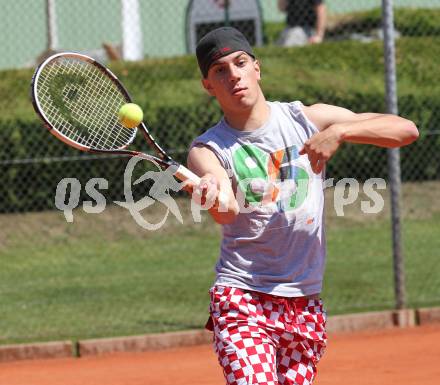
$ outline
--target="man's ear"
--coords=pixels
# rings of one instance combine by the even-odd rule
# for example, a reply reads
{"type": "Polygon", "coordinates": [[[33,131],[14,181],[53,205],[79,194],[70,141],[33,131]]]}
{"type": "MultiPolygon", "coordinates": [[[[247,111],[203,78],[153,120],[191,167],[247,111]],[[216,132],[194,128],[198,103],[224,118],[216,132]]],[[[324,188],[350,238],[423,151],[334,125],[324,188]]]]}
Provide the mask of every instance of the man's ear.
{"type": "Polygon", "coordinates": [[[260,62],[258,60],[254,60],[253,62],[254,68],[257,74],[257,79],[258,81],[261,80],[261,71],[260,62]]]}
{"type": "Polygon", "coordinates": [[[211,96],[215,96],[214,90],[213,89],[208,79],[206,78],[202,78],[201,80],[202,84],[205,89],[211,96]]]}

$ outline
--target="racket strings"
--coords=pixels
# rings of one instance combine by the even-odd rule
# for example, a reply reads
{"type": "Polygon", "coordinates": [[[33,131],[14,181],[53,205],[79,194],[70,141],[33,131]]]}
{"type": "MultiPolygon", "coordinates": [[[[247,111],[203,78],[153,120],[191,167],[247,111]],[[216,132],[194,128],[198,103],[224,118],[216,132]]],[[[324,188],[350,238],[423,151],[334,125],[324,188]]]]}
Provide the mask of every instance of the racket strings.
{"type": "MultiPolygon", "coordinates": [[[[68,121],[59,111],[60,108],[59,101],[54,102],[52,87],[58,75],[64,73],[67,77],[71,72],[69,69],[69,63],[64,61],[64,67],[60,65],[60,60],[49,65],[45,67],[43,72],[41,73],[38,85],[38,94],[41,106],[46,115],[53,127],[55,127],[62,133],[71,139],[81,144],[85,144],[83,139],[79,133],[72,124],[70,118],[68,121]]],[[[67,96],[69,92],[65,92],[65,90],[72,91],[73,89],[72,85],[66,85],[65,89],[61,90],[63,96],[67,96]]],[[[80,101],[79,100],[77,108],[82,108],[80,101]]]]}
{"type": "Polygon", "coordinates": [[[63,135],[80,145],[93,149],[108,150],[116,150],[127,146],[134,138],[135,130],[127,130],[119,123],[118,116],[119,108],[127,102],[125,96],[113,82],[110,78],[92,63],[69,57],[63,57],[51,62],[42,69],[37,83],[37,95],[40,106],[50,124],[63,135]]]}
{"type": "MultiPolygon", "coordinates": [[[[115,94],[114,89],[107,89],[105,83],[95,73],[90,76],[92,86],[86,86],[84,89],[84,100],[92,97],[92,100],[96,100],[103,94],[107,92],[110,96],[109,98],[105,98],[103,103],[97,104],[88,102],[84,107],[84,113],[79,116],[78,121],[85,116],[91,119],[91,123],[92,127],[113,127],[118,125],[117,119],[114,111],[118,111],[120,107],[124,102],[120,101],[119,94],[115,94]]],[[[96,143],[93,147],[106,147],[106,142],[112,147],[118,142],[118,138],[121,134],[122,130],[116,131],[116,135],[114,135],[115,131],[107,129],[93,131],[93,133],[89,136],[92,143],[96,143]]]]}
{"type": "MultiPolygon", "coordinates": [[[[91,147],[103,149],[119,147],[118,143],[125,131],[119,124],[117,117],[117,112],[121,105],[125,103],[125,99],[114,84],[98,69],[94,66],[84,62],[75,61],[70,63],[73,67],[74,72],[79,69],[79,74],[83,74],[88,80],[85,87],[80,90],[80,95],[79,100],[84,102],[79,108],[75,108],[74,103],[66,103],[73,112],[78,121],[92,128],[87,145],[91,147]],[[117,130],[108,129],[112,127],[117,127],[117,130]]],[[[126,134],[126,138],[122,138],[123,146],[131,136],[126,134]]]]}
{"type": "Polygon", "coordinates": [[[83,89],[80,89],[80,96],[78,99],[84,103],[76,109],[73,103],[66,103],[73,112],[77,120],[89,127],[98,128],[97,130],[93,129],[89,135],[89,141],[88,145],[95,148],[103,148],[108,147],[112,148],[117,141],[119,134],[113,135],[114,131],[107,128],[117,125],[117,119],[115,122],[115,115],[114,111],[117,111],[121,104],[120,102],[113,110],[109,109],[108,100],[113,100],[119,102],[118,98],[119,94],[113,95],[106,97],[109,93],[113,93],[114,87],[108,88],[107,85],[113,86],[113,83],[108,80],[98,69],[83,62],[74,62],[84,74],[89,79],[83,89]],[[104,96],[104,102],[97,103],[101,96],[104,96]],[[102,81],[107,79],[107,82],[102,81]]]}

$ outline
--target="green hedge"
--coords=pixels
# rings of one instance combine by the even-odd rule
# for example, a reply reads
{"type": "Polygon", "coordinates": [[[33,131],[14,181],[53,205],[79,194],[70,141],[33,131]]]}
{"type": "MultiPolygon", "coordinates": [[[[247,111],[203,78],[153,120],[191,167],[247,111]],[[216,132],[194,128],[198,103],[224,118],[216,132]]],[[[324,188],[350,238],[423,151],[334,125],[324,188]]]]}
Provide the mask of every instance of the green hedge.
{"type": "MultiPolygon", "coordinates": [[[[47,133],[35,116],[28,95],[31,70],[3,72],[0,78],[0,129],[2,172],[2,182],[0,186],[0,212],[39,210],[52,207],[56,185],[62,177],[78,177],[83,183],[91,177],[102,177],[108,179],[110,187],[107,196],[110,200],[121,199],[123,192],[123,172],[126,162],[125,158],[84,161],[33,162],[32,159],[78,156],[83,154],[64,145],[47,133]]],[[[286,101],[299,99],[308,104],[319,102],[340,105],[356,111],[385,111],[384,99],[382,46],[380,42],[365,44],[347,41],[300,48],[285,49],[273,46],[258,49],[257,54],[262,64],[262,86],[268,99],[286,101]]],[[[140,63],[118,63],[111,67],[120,77],[138,104],[142,105],[155,137],[181,161],[185,161],[185,150],[192,139],[218,120],[221,114],[216,102],[205,94],[200,85],[199,73],[193,56],[163,60],[147,60],[140,63]]],[[[432,85],[438,84],[438,70],[433,58],[440,57],[440,37],[423,38],[403,38],[398,41],[397,48],[399,106],[400,114],[417,122],[422,135],[418,142],[402,150],[402,175],[404,180],[432,179],[440,177],[440,135],[430,135],[440,124],[440,90],[432,85]]],[[[339,152],[329,164],[328,175],[336,178],[347,177],[363,179],[370,177],[386,177],[386,151],[372,146],[346,145],[344,151],[339,152]]],[[[135,146],[146,147],[140,137],[135,146]]]]}
{"type": "MultiPolygon", "coordinates": [[[[395,8],[394,20],[396,28],[402,36],[410,36],[414,37],[421,36],[440,36],[440,10],[433,8],[426,9],[422,8],[415,9],[409,8],[395,8]]],[[[381,28],[382,12],[380,8],[371,10],[338,15],[330,15],[330,21],[326,33],[326,39],[335,39],[346,38],[352,33],[360,33],[369,34],[373,29],[381,28]]],[[[266,23],[264,26],[265,44],[275,44],[285,26],[285,22],[276,22],[272,23],[266,23]]]]}
{"type": "MultiPolygon", "coordinates": [[[[394,17],[395,27],[402,36],[440,36],[440,10],[433,8],[425,9],[421,8],[417,9],[413,8],[396,8],[394,17]]],[[[344,34],[344,31],[357,32],[361,33],[370,31],[375,28],[381,28],[382,12],[380,8],[368,11],[354,13],[350,15],[344,15],[339,23],[336,23],[334,27],[329,30],[329,36],[335,36],[344,34]]]]}

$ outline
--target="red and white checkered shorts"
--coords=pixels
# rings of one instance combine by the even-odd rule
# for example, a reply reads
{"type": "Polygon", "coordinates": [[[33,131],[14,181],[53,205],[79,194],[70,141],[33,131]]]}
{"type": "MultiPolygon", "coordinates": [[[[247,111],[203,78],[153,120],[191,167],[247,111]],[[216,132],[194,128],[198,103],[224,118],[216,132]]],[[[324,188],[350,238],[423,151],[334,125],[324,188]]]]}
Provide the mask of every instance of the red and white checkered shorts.
{"type": "Polygon", "coordinates": [[[291,298],[280,297],[231,287],[216,286],[210,290],[211,300],[210,308],[211,318],[206,327],[214,331],[214,347],[228,385],[278,385],[311,384],[316,374],[316,366],[324,351],[326,344],[325,322],[326,318],[321,299],[291,298]]]}

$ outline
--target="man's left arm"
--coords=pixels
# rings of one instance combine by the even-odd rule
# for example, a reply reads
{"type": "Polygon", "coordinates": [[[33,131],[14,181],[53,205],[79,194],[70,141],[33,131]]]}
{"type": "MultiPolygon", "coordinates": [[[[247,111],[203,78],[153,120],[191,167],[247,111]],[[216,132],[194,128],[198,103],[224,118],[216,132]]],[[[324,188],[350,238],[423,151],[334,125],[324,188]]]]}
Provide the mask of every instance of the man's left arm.
{"type": "Polygon", "coordinates": [[[343,142],[366,144],[390,148],[401,147],[410,144],[418,138],[418,132],[417,128],[413,122],[404,118],[394,115],[389,114],[363,113],[358,114],[344,108],[323,104],[316,104],[311,106],[304,106],[303,111],[309,120],[313,122],[320,132],[312,136],[305,144],[300,154],[307,154],[311,163],[312,168],[315,173],[319,173],[327,162],[343,142]]]}

